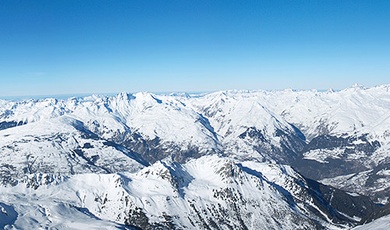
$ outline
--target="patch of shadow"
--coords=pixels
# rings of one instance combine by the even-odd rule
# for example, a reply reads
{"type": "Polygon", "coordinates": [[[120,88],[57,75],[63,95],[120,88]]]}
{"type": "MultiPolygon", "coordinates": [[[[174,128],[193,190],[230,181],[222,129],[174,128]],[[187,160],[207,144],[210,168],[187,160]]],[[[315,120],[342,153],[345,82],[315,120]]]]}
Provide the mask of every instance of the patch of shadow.
{"type": "Polygon", "coordinates": [[[85,143],[82,148],[85,149],[90,149],[94,147],[89,143],[85,143]]]}
{"type": "Polygon", "coordinates": [[[209,120],[201,114],[198,113],[199,117],[196,121],[196,122],[200,122],[213,136],[214,140],[218,142],[218,137],[216,133],[209,120]]]}
{"type": "Polygon", "coordinates": [[[18,214],[12,206],[0,202],[0,229],[5,229],[6,226],[11,226],[14,224],[18,217],[18,214]]]}
{"type": "Polygon", "coordinates": [[[174,162],[170,165],[166,164],[165,162],[161,162],[169,171],[170,172],[172,181],[171,182],[173,186],[175,186],[178,191],[179,194],[183,199],[185,195],[184,188],[188,187],[188,186],[195,178],[186,171],[184,170],[182,165],[180,163],[174,162]]]}
{"type": "Polygon", "coordinates": [[[288,124],[291,126],[298,137],[305,142],[306,142],[307,138],[306,140],[306,137],[299,128],[294,125],[290,123],[288,124]]]}
{"type": "Polygon", "coordinates": [[[11,128],[18,126],[24,125],[28,123],[27,122],[19,121],[20,122],[12,121],[2,121],[4,122],[0,122],[0,130],[3,130],[11,128]]]}
{"type": "Polygon", "coordinates": [[[162,104],[162,100],[159,99],[152,95],[151,96],[158,104],[162,104]]]}
{"type": "Polygon", "coordinates": [[[95,155],[91,157],[87,157],[81,149],[74,149],[72,152],[76,154],[81,158],[87,162],[87,164],[93,167],[99,168],[103,170],[107,173],[113,173],[110,170],[102,166],[98,166],[95,164],[99,157],[98,155],[95,155]]]}
{"type": "Polygon", "coordinates": [[[97,140],[99,139],[98,135],[94,133],[87,128],[82,121],[77,120],[73,120],[71,125],[78,131],[80,132],[82,137],[86,139],[90,139],[97,140]]]}
{"type": "Polygon", "coordinates": [[[141,155],[136,152],[132,151],[121,145],[111,141],[106,140],[108,141],[103,142],[104,145],[112,147],[126,155],[128,157],[134,160],[144,166],[150,166],[149,162],[144,159],[141,155]]]}

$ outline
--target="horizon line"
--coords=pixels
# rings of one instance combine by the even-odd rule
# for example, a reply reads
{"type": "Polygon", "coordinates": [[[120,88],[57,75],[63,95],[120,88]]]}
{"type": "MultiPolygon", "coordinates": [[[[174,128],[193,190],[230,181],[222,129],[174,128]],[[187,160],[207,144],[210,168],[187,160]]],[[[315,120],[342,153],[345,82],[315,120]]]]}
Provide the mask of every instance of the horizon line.
{"type": "Polygon", "coordinates": [[[156,92],[150,91],[139,91],[131,92],[127,91],[104,93],[62,93],[58,94],[26,95],[17,96],[19,95],[9,96],[0,96],[0,100],[16,101],[27,100],[37,100],[51,98],[63,100],[75,97],[78,98],[83,97],[94,96],[92,95],[101,96],[113,96],[118,95],[122,93],[126,93],[135,94],[141,92],[146,92],[158,95],[186,94],[195,94],[195,95],[212,93],[217,92],[248,92],[269,91],[267,92],[279,91],[290,90],[298,92],[303,91],[311,91],[324,92],[331,91],[338,92],[346,89],[355,88],[368,89],[383,86],[390,86],[390,84],[383,84],[377,85],[370,87],[365,87],[360,84],[354,84],[351,86],[346,88],[340,89],[335,89],[331,88],[327,89],[296,89],[292,88],[276,89],[268,89],[270,90],[260,89],[251,90],[245,89],[237,89],[217,90],[195,91],[154,91],[156,92]]]}

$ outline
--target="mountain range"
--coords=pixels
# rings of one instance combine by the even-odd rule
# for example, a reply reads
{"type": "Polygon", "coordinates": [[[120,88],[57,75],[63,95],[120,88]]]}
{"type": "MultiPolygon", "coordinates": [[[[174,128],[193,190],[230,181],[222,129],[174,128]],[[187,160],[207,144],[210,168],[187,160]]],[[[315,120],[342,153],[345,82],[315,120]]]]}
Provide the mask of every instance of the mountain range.
{"type": "Polygon", "coordinates": [[[91,96],[62,99],[49,98],[14,101],[0,99],[0,228],[11,229],[133,229],[349,229],[380,228],[389,224],[390,214],[389,196],[390,190],[390,84],[367,88],[357,85],[340,91],[294,90],[264,91],[224,91],[202,94],[185,94],[121,93],[114,96],[91,96]]]}

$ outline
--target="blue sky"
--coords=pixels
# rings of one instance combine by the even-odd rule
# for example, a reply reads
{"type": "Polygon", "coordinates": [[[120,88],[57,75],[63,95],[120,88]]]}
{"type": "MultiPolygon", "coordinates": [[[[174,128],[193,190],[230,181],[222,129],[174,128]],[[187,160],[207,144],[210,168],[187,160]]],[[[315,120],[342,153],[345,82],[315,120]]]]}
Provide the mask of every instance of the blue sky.
{"type": "Polygon", "coordinates": [[[390,1],[328,0],[285,1],[271,0],[242,1],[234,0],[191,1],[183,0],[137,1],[40,0],[0,0],[0,77],[1,85],[0,96],[45,95],[61,94],[130,92],[145,91],[158,92],[185,91],[189,92],[234,89],[281,89],[285,88],[304,89],[340,89],[359,83],[368,87],[380,84],[388,84],[390,77],[390,1]]]}

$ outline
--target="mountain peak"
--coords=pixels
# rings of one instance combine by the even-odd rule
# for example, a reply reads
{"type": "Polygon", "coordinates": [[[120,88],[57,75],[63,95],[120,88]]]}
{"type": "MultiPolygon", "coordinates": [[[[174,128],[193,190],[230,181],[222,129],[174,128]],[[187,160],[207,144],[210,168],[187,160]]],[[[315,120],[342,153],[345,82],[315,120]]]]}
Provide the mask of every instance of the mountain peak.
{"type": "Polygon", "coordinates": [[[118,94],[117,97],[119,100],[123,100],[128,101],[136,98],[135,97],[133,94],[131,94],[126,92],[122,92],[118,94]]]}
{"type": "Polygon", "coordinates": [[[356,83],[354,84],[350,87],[351,89],[360,90],[365,90],[366,89],[363,85],[356,83]]]}

